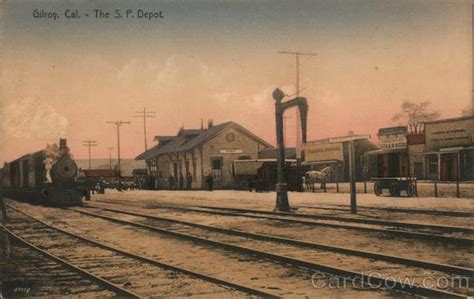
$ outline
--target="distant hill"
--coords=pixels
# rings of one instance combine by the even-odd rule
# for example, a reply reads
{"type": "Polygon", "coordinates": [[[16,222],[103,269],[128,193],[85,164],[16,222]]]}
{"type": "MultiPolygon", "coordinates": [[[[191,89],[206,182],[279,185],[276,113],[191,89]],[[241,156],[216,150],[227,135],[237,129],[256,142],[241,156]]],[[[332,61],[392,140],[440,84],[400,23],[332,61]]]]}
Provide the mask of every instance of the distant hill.
{"type": "MultiPolygon", "coordinates": [[[[146,167],[145,161],[137,161],[133,159],[121,159],[121,170],[122,176],[132,176],[133,169],[145,169],[146,167]]],[[[109,169],[109,159],[91,159],[91,169],[109,169]]],[[[75,160],[79,168],[88,169],[89,165],[88,159],[78,159],[80,160],[75,160]]],[[[117,160],[112,159],[112,170],[117,166],[117,160]]]]}

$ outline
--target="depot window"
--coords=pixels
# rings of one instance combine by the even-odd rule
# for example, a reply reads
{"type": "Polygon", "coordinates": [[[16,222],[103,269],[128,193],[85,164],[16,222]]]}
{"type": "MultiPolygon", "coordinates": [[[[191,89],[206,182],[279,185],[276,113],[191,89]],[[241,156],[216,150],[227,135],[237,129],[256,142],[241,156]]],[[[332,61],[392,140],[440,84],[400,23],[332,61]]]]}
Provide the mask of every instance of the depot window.
{"type": "Polygon", "coordinates": [[[222,168],[223,162],[223,158],[221,157],[214,157],[212,158],[211,159],[211,165],[213,170],[221,170],[222,168]]]}

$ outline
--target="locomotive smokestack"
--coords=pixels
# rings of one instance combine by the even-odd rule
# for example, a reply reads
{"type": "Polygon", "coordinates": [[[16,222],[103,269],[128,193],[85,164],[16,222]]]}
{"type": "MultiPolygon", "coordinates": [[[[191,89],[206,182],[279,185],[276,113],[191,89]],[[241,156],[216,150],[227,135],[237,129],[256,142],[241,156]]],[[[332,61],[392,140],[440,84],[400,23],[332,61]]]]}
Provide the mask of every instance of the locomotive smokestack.
{"type": "Polygon", "coordinates": [[[67,147],[67,139],[65,138],[60,138],[59,145],[60,149],[63,149],[67,147]]]}

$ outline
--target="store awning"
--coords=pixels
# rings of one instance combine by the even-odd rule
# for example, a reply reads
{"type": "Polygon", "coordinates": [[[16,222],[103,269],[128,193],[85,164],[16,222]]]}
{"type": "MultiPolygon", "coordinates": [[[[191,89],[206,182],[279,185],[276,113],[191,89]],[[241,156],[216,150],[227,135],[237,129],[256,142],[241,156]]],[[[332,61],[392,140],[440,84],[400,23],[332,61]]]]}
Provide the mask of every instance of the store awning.
{"type": "Polygon", "coordinates": [[[329,164],[336,163],[340,163],[343,161],[337,160],[326,160],[322,161],[306,161],[301,163],[301,165],[314,165],[329,164]]]}
{"type": "Polygon", "coordinates": [[[431,155],[444,154],[448,154],[452,153],[456,154],[463,150],[474,150],[474,146],[470,147],[463,147],[460,146],[456,147],[442,148],[437,151],[425,152],[424,155],[431,155]]]}
{"type": "Polygon", "coordinates": [[[377,155],[384,154],[401,153],[407,153],[408,151],[408,149],[406,148],[400,148],[398,149],[381,149],[365,152],[364,155],[377,155]]]}

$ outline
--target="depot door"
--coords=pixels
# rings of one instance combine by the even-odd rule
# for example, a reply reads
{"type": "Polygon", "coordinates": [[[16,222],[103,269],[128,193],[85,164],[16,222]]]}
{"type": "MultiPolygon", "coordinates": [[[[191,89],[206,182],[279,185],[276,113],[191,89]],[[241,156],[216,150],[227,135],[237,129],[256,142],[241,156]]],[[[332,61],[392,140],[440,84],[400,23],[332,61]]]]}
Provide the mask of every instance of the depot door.
{"type": "Polygon", "coordinates": [[[223,161],[223,157],[212,157],[211,159],[211,163],[212,175],[214,180],[213,181],[216,188],[221,188],[222,186],[222,175],[223,161]]]}

